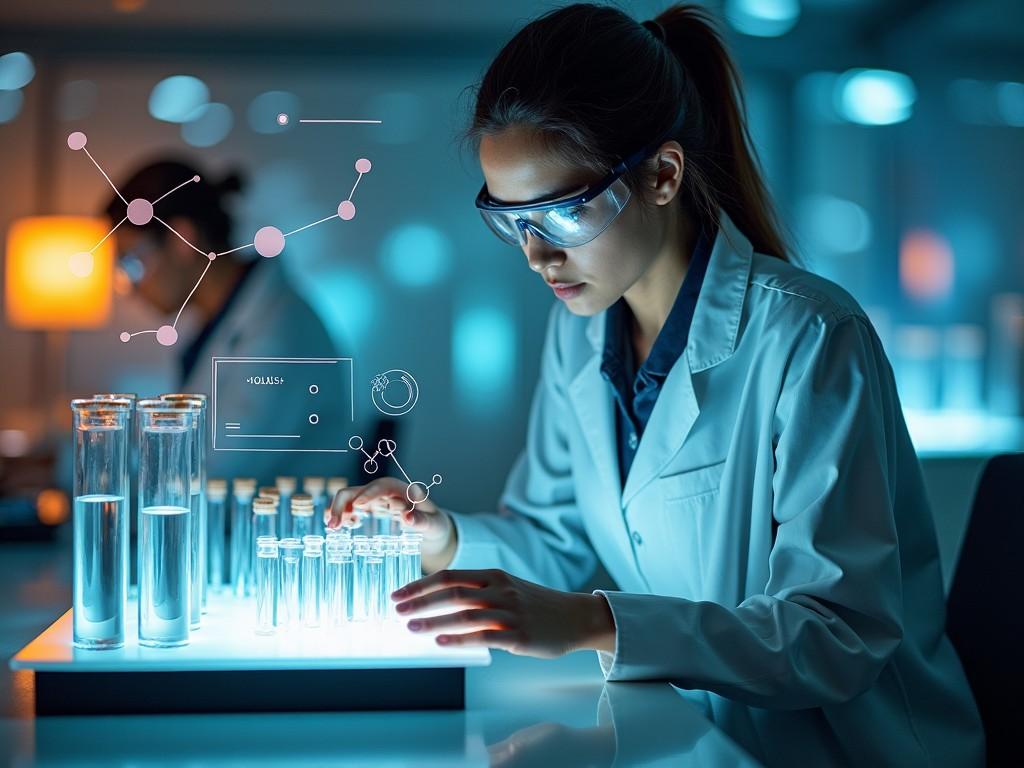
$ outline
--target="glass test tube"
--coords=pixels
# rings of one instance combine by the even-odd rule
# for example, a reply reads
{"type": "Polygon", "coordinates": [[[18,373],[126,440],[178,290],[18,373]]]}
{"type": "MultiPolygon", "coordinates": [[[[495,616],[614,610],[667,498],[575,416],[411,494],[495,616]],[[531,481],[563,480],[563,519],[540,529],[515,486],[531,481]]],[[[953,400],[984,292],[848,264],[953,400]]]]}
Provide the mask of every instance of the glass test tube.
{"type": "Polygon", "coordinates": [[[297,478],[290,476],[280,476],[275,478],[275,485],[278,491],[279,497],[279,501],[280,517],[278,523],[279,528],[278,533],[279,537],[293,537],[294,535],[291,530],[291,519],[289,513],[291,505],[290,501],[297,488],[297,478]]]}
{"type": "Polygon", "coordinates": [[[400,587],[401,570],[401,556],[399,540],[397,536],[389,536],[383,541],[384,567],[384,584],[382,585],[383,605],[387,618],[392,619],[397,619],[396,603],[390,599],[390,594],[400,587]]]}
{"type": "Polygon", "coordinates": [[[237,599],[253,594],[253,563],[255,551],[252,529],[252,504],[257,482],[251,478],[235,478],[233,482],[233,498],[231,514],[231,548],[230,581],[232,593],[237,599]]]}
{"type": "Polygon", "coordinates": [[[279,548],[277,538],[270,536],[262,536],[257,539],[255,565],[256,619],[256,633],[263,635],[275,634],[277,622],[277,604],[279,548]]]}
{"type": "Polygon", "coordinates": [[[304,542],[304,548],[302,566],[302,592],[301,611],[303,623],[307,628],[315,628],[320,626],[321,618],[324,575],[323,568],[323,538],[318,536],[306,536],[304,542]]]}
{"type": "Polygon", "coordinates": [[[290,511],[291,517],[291,536],[301,540],[306,536],[317,535],[314,504],[312,497],[306,494],[296,494],[291,497],[290,511]]]}
{"type": "Polygon", "coordinates": [[[92,395],[92,399],[99,400],[121,402],[129,406],[127,434],[128,444],[124,486],[125,491],[124,510],[126,521],[126,533],[123,544],[123,554],[125,561],[125,576],[128,593],[131,591],[131,585],[136,582],[132,578],[131,537],[133,521],[132,515],[133,501],[133,484],[138,464],[138,422],[135,412],[135,406],[138,399],[136,393],[101,393],[92,395]]]}
{"type": "Polygon", "coordinates": [[[128,492],[126,465],[128,452],[130,404],[126,401],[104,401],[93,399],[72,400],[74,464],[73,493],[73,643],[80,648],[118,648],[124,645],[127,590],[127,565],[125,550],[128,533],[126,496],[128,492]]]}
{"type": "Polygon", "coordinates": [[[227,496],[227,480],[211,478],[207,482],[207,579],[209,589],[218,594],[222,591],[225,579],[226,518],[227,496]]]}
{"type": "Polygon", "coordinates": [[[360,535],[352,537],[353,544],[352,548],[354,561],[353,582],[353,596],[351,616],[351,620],[358,622],[366,621],[368,617],[368,607],[369,603],[366,586],[366,560],[370,553],[370,546],[367,537],[360,535]]]}
{"type": "Polygon", "coordinates": [[[279,540],[280,564],[280,588],[278,602],[278,625],[294,629],[300,626],[300,607],[301,603],[300,584],[300,566],[303,560],[304,544],[298,539],[292,537],[279,540]]]}
{"type": "Polygon", "coordinates": [[[193,410],[194,415],[190,453],[191,469],[191,482],[189,503],[192,520],[190,530],[191,540],[190,571],[191,585],[190,593],[191,605],[191,630],[200,629],[205,585],[206,555],[206,545],[205,456],[202,443],[203,432],[198,425],[205,424],[203,417],[204,401],[197,399],[186,399],[173,395],[163,395],[160,399],[177,408],[193,410]]]}
{"type": "Polygon", "coordinates": [[[409,532],[405,532],[399,537],[400,549],[400,567],[399,588],[422,577],[421,553],[422,534],[409,532]]]}
{"type": "Polygon", "coordinates": [[[367,599],[366,612],[368,621],[378,622],[383,620],[386,616],[386,608],[384,588],[385,584],[384,571],[384,558],[379,550],[371,549],[364,558],[364,586],[367,599]]]}
{"type": "Polygon", "coordinates": [[[328,546],[325,559],[325,602],[326,622],[333,626],[339,626],[349,621],[351,616],[353,564],[351,548],[347,544],[328,546]]]}
{"type": "Polygon", "coordinates": [[[136,405],[140,432],[138,489],[139,643],[144,646],[167,647],[185,645],[190,640],[191,598],[191,530],[192,516],[190,508],[191,460],[195,411],[162,400],[142,400],[136,405]]]}
{"type": "Polygon", "coordinates": [[[325,528],[323,518],[327,502],[325,490],[326,486],[325,478],[321,477],[312,476],[303,478],[303,492],[312,499],[314,510],[313,517],[314,529],[311,533],[323,535],[325,532],[325,528]]]}
{"type": "MultiPolygon", "coordinates": [[[[265,497],[273,500],[278,514],[288,515],[288,508],[282,508],[280,504],[280,493],[276,486],[260,486],[257,493],[257,497],[265,497]]],[[[280,531],[284,529],[279,521],[275,516],[274,525],[274,535],[280,537],[280,531]]]]}

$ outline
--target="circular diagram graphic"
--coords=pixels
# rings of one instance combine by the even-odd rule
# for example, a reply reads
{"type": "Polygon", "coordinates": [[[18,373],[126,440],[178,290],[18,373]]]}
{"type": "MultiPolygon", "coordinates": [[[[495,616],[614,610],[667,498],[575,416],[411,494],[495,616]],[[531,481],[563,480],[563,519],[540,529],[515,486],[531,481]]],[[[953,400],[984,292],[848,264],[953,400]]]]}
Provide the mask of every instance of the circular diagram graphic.
{"type": "Polygon", "coordinates": [[[419,391],[418,384],[411,374],[401,369],[391,369],[374,377],[371,381],[371,397],[374,405],[383,414],[393,416],[403,415],[411,411],[418,401],[419,391]]]}

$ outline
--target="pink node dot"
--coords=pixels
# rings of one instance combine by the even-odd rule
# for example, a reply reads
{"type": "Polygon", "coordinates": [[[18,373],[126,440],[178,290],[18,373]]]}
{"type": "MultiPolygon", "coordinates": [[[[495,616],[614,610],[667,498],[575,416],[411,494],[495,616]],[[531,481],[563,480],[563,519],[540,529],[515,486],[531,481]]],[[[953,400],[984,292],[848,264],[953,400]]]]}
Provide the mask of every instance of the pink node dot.
{"type": "Polygon", "coordinates": [[[282,252],[285,244],[285,238],[282,232],[278,228],[271,226],[265,226],[257,231],[254,238],[254,245],[257,253],[266,258],[270,258],[275,257],[282,252]]]}
{"type": "Polygon", "coordinates": [[[367,173],[371,170],[372,165],[369,159],[363,158],[357,160],[355,164],[355,168],[357,172],[362,174],[367,173]]]}
{"type": "Polygon", "coordinates": [[[199,175],[195,175],[192,180],[193,182],[198,183],[201,179],[199,175]]]}
{"type": "Polygon", "coordinates": [[[127,217],[131,223],[138,226],[142,226],[151,223],[153,216],[153,205],[147,200],[140,198],[136,198],[129,203],[127,209],[127,217]]]}
{"type": "Polygon", "coordinates": [[[86,146],[87,138],[83,132],[76,131],[71,133],[68,137],[67,142],[69,148],[73,150],[81,150],[86,146]]]}
{"type": "Polygon", "coordinates": [[[173,326],[167,325],[163,325],[157,331],[156,336],[159,343],[164,346],[170,346],[175,344],[178,338],[177,330],[173,326]]]}
{"type": "Polygon", "coordinates": [[[92,253],[88,252],[80,252],[70,256],[68,265],[70,272],[78,278],[86,278],[93,272],[94,260],[92,253]]]}
{"type": "Polygon", "coordinates": [[[350,220],[354,218],[356,211],[355,206],[350,200],[345,200],[340,203],[338,207],[338,215],[343,220],[350,220]]]}
{"type": "Polygon", "coordinates": [[[281,113],[277,115],[276,121],[279,125],[284,126],[289,123],[289,116],[285,113],[281,113]]]}
{"type": "Polygon", "coordinates": [[[120,341],[126,343],[130,341],[131,335],[126,331],[122,331],[119,336],[120,341]]]}
{"type": "Polygon", "coordinates": [[[216,260],[217,256],[218,255],[214,252],[209,252],[207,255],[208,260],[212,262],[212,261],[216,260]]]}

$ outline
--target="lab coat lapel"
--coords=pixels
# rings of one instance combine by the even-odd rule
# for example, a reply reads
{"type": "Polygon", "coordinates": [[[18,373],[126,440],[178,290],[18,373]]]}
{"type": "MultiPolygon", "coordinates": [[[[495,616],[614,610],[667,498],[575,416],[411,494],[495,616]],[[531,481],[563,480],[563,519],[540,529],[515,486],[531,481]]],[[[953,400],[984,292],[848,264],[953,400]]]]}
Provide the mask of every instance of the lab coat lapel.
{"type": "Polygon", "coordinates": [[[676,362],[665,381],[640,442],[623,489],[622,502],[624,508],[646,486],[656,478],[680,450],[700,412],[700,406],[693,383],[696,375],[730,357],[735,348],[752,258],[752,249],[748,240],[736,228],[723,210],[719,218],[719,229],[694,314],[686,349],[676,362]]]}
{"type": "Polygon", "coordinates": [[[604,336],[605,312],[590,319],[587,329],[587,337],[593,349],[593,353],[569,384],[570,399],[597,469],[597,476],[608,485],[609,490],[618,499],[621,494],[621,485],[616,448],[616,433],[614,417],[614,404],[610,387],[600,372],[601,358],[600,352],[604,336]]]}

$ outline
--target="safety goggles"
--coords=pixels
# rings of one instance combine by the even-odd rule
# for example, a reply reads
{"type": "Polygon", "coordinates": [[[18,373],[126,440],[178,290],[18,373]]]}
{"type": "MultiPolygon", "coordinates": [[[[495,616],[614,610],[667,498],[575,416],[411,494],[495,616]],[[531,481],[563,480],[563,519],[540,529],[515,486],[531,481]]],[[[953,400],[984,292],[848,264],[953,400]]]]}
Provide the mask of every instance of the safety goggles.
{"type": "Polygon", "coordinates": [[[630,190],[621,177],[628,171],[652,155],[666,138],[675,134],[684,119],[681,112],[672,128],[665,136],[641,149],[618,164],[600,181],[574,196],[543,199],[531,203],[499,204],[490,199],[485,182],[476,199],[476,206],[486,224],[499,238],[511,245],[526,246],[527,232],[557,247],[567,248],[585,245],[606,230],[626,206],[630,199],[630,190]]]}

